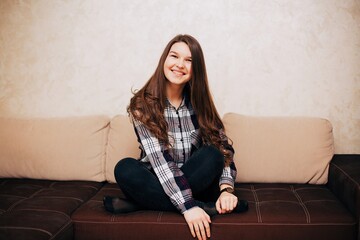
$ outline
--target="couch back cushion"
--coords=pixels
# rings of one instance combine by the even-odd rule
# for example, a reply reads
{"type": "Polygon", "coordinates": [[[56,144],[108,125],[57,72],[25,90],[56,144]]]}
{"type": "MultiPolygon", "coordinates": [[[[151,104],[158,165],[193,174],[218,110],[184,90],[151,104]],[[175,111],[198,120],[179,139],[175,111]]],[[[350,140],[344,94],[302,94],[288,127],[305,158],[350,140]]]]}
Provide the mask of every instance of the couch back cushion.
{"type": "Polygon", "coordinates": [[[232,113],[227,113],[223,119],[227,135],[233,140],[233,146],[235,150],[235,163],[238,171],[236,180],[237,182],[290,183],[302,183],[323,184],[327,183],[329,163],[334,153],[334,143],[331,123],[327,120],[319,118],[297,117],[254,117],[241,115],[232,113]]]}
{"type": "Polygon", "coordinates": [[[28,119],[0,118],[0,177],[30,178],[58,180],[80,180],[105,181],[105,176],[104,172],[105,166],[105,151],[108,132],[109,118],[104,116],[88,116],[86,117],[76,117],[58,118],[38,119],[34,118],[28,119]]]}
{"type": "Polygon", "coordinates": [[[114,172],[114,168],[118,161],[126,157],[139,158],[140,152],[139,145],[137,141],[133,126],[128,117],[123,115],[118,115],[113,118],[110,123],[109,137],[107,149],[106,160],[106,171],[105,173],[107,181],[112,183],[115,182],[114,172]]]}

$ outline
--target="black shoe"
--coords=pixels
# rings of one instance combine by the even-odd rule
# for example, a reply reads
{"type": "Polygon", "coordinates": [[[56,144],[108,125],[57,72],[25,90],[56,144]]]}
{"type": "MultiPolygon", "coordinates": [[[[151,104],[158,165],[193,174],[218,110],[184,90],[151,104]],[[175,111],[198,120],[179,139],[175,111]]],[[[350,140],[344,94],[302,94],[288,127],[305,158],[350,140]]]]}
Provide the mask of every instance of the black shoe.
{"type": "Polygon", "coordinates": [[[218,214],[218,211],[217,210],[214,202],[210,202],[206,203],[202,203],[204,204],[200,207],[203,208],[204,211],[211,217],[218,214]]]}
{"type": "Polygon", "coordinates": [[[123,198],[108,196],[104,196],[103,201],[104,206],[107,211],[113,213],[127,213],[136,211],[140,210],[140,207],[135,203],[134,203],[129,200],[123,198]]]}
{"type": "Polygon", "coordinates": [[[237,205],[233,211],[233,212],[238,213],[240,213],[248,211],[248,202],[245,200],[239,200],[237,204],[237,205]]]}
{"type": "MultiPolygon", "coordinates": [[[[211,217],[218,214],[215,203],[214,202],[210,202],[206,203],[198,202],[199,207],[200,207],[211,217]]],[[[236,213],[240,213],[245,212],[248,210],[248,202],[245,200],[239,200],[237,204],[237,205],[232,212],[236,213]]]]}

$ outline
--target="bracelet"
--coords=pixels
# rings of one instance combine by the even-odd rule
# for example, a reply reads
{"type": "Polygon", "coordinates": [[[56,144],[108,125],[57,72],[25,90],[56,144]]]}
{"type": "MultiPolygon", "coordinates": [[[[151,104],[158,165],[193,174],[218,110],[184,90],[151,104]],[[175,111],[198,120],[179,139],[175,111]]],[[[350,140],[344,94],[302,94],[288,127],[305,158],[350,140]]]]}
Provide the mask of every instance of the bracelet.
{"type": "Polygon", "coordinates": [[[223,189],[220,191],[220,194],[226,191],[226,192],[231,193],[235,192],[233,191],[235,190],[231,187],[227,187],[223,189]]]}

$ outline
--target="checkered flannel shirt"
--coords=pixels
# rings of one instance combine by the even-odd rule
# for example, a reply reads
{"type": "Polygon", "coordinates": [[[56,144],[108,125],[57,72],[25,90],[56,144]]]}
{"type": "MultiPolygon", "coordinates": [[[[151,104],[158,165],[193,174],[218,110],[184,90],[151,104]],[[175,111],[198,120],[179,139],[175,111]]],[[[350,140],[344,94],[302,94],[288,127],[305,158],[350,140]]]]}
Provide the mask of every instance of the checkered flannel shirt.
{"type": "MultiPolygon", "coordinates": [[[[169,140],[172,147],[170,151],[166,149],[164,145],[146,128],[144,124],[138,121],[133,118],[134,128],[140,144],[141,154],[141,160],[149,169],[153,169],[159,180],[165,192],[169,197],[174,206],[182,213],[196,205],[188,182],[180,168],[189,158],[202,144],[199,128],[196,116],[190,102],[187,97],[186,96],[177,110],[168,100],[164,111],[164,115],[168,125],[169,140]]],[[[232,160],[230,166],[224,167],[222,175],[219,181],[219,185],[224,184],[228,184],[234,187],[234,182],[236,175],[236,170],[234,162],[232,160]]],[[[227,149],[234,153],[234,151],[230,144],[228,144],[228,140],[221,130],[221,136],[227,149]]]]}

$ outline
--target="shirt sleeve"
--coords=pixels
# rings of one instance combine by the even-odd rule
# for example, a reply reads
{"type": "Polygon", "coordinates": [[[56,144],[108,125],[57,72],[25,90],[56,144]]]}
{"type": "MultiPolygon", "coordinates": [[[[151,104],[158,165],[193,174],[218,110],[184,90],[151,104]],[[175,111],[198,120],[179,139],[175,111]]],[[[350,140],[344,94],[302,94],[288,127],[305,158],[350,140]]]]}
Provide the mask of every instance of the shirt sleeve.
{"type": "Polygon", "coordinates": [[[233,187],[235,182],[237,172],[235,164],[233,158],[235,153],[233,147],[229,144],[227,136],[225,134],[223,129],[220,129],[220,136],[223,142],[223,144],[226,150],[229,150],[231,154],[229,166],[225,166],[222,174],[219,181],[219,186],[223,184],[227,184],[233,187]]]}
{"type": "Polygon", "coordinates": [[[168,152],[163,150],[158,139],[147,129],[143,123],[133,118],[133,121],[136,133],[149,161],[165,192],[169,197],[174,206],[182,213],[196,205],[195,201],[192,196],[192,192],[188,182],[186,178],[183,173],[176,164],[168,152]]]}

